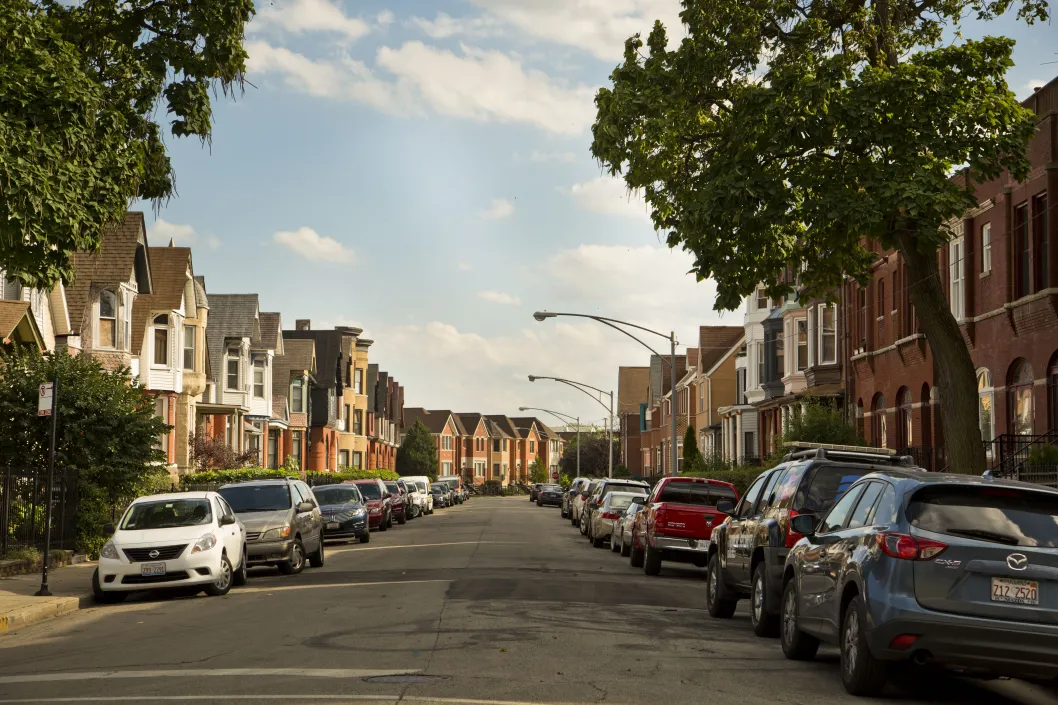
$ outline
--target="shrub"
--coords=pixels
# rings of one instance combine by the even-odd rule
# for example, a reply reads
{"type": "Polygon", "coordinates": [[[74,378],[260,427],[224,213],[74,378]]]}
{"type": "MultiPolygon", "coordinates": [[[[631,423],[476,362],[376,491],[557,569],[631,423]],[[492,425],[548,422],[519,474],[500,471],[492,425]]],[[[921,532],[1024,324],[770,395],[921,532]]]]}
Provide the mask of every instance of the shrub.
{"type": "Polygon", "coordinates": [[[1025,464],[1031,466],[1047,466],[1058,465],[1058,446],[1049,444],[1034,446],[1030,451],[1026,459],[1025,464]]]}
{"type": "Polygon", "coordinates": [[[276,469],[253,467],[231,469],[205,470],[186,475],[181,478],[181,484],[185,487],[201,485],[225,484],[235,482],[241,482],[253,480],[286,477],[291,474],[282,468],[276,469]]]}
{"type": "Polygon", "coordinates": [[[243,468],[258,460],[258,452],[250,450],[237,454],[223,439],[214,437],[204,432],[199,433],[192,433],[189,439],[190,462],[201,472],[212,468],[223,469],[243,468]]]}
{"type": "Polygon", "coordinates": [[[401,476],[394,471],[385,469],[376,469],[370,470],[346,467],[334,473],[309,473],[308,475],[318,484],[324,484],[322,481],[334,479],[332,484],[352,480],[357,480],[378,478],[387,481],[397,481],[401,476]]]}

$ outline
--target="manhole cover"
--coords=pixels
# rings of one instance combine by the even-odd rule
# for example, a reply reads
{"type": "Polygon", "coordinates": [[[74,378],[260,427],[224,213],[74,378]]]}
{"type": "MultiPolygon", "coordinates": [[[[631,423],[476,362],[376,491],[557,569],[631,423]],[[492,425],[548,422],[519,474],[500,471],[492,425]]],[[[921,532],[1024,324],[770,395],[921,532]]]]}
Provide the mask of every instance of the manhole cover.
{"type": "Polygon", "coordinates": [[[401,684],[414,684],[431,683],[436,681],[446,679],[442,676],[422,675],[407,674],[409,675],[388,675],[362,678],[365,682],[376,683],[401,684]]]}

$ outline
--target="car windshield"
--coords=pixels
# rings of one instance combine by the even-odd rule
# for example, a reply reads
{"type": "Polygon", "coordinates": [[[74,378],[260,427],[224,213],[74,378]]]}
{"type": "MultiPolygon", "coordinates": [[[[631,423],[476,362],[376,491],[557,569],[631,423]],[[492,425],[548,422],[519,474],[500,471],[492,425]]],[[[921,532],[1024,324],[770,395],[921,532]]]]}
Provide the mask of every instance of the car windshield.
{"type": "Polygon", "coordinates": [[[428,488],[426,483],[422,481],[417,481],[414,483],[419,492],[423,492],[423,493],[427,492],[428,488]]]}
{"type": "Polygon", "coordinates": [[[458,489],[459,480],[455,478],[451,478],[440,481],[444,484],[447,485],[450,489],[454,490],[458,489]]]}
{"type": "Polygon", "coordinates": [[[390,493],[395,494],[400,494],[400,489],[396,483],[386,483],[386,486],[390,493]]]}
{"type": "Polygon", "coordinates": [[[212,513],[209,499],[187,499],[185,500],[168,500],[139,502],[133,505],[126,514],[120,528],[124,530],[137,530],[160,529],[212,524],[212,513]]]}
{"type": "Polygon", "coordinates": [[[236,513],[247,513],[284,510],[291,507],[291,494],[286,484],[275,484],[273,485],[248,485],[224,487],[219,490],[220,493],[236,513]]]}
{"type": "Polygon", "coordinates": [[[334,486],[316,488],[312,491],[320,505],[336,505],[352,503],[358,503],[362,500],[360,494],[355,486],[343,486],[338,485],[334,486]]]}
{"type": "Polygon", "coordinates": [[[848,488],[863,476],[872,472],[873,468],[868,467],[817,465],[809,470],[807,481],[802,482],[794,500],[794,509],[799,512],[822,513],[829,511],[848,488]]]}
{"type": "Polygon", "coordinates": [[[1058,548],[1058,495],[1010,488],[949,485],[922,488],[914,495],[907,509],[907,518],[914,527],[932,532],[1013,546],[1058,548]]]}
{"type": "Polygon", "coordinates": [[[442,494],[447,492],[447,487],[443,485],[433,484],[430,488],[431,493],[436,494],[442,494]]]}
{"type": "Polygon", "coordinates": [[[356,486],[360,491],[363,497],[368,500],[377,500],[382,499],[382,493],[378,484],[374,483],[357,484],[356,486]]]}

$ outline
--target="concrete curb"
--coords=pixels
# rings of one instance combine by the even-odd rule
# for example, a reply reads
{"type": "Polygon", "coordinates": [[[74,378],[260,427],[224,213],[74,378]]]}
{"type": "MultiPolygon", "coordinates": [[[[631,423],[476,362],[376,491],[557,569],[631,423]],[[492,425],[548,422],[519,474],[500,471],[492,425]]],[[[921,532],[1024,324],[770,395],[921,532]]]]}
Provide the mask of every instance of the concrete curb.
{"type": "Polygon", "coordinates": [[[23,598],[24,603],[7,610],[5,614],[0,615],[0,634],[65,615],[96,604],[91,594],[76,596],[23,598]]]}

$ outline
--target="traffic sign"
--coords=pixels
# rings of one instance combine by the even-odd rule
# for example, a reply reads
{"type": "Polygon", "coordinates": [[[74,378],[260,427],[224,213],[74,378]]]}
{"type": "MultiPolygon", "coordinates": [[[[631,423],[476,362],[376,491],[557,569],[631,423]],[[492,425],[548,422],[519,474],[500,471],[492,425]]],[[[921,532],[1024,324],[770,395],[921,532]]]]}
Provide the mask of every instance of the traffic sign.
{"type": "Polygon", "coordinates": [[[39,385],[38,406],[38,417],[43,416],[50,416],[52,413],[53,405],[54,383],[44,383],[39,385]]]}

